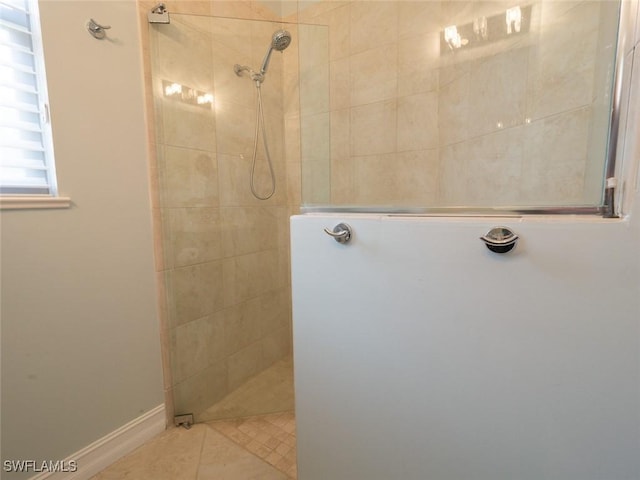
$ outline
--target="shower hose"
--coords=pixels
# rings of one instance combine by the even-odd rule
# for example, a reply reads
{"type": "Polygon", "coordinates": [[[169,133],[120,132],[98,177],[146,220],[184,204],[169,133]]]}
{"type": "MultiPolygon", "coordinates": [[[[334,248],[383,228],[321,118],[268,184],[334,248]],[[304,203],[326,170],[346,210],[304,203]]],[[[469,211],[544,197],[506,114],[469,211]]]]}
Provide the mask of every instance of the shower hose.
{"type": "Polygon", "coordinates": [[[260,200],[266,200],[272,197],[275,191],[275,184],[276,184],[274,171],[268,147],[264,116],[263,104],[261,90],[261,82],[256,80],[257,102],[257,106],[255,128],[253,152],[251,169],[250,184],[251,191],[254,197],[260,200]],[[260,130],[262,133],[262,139],[271,179],[271,187],[269,193],[265,196],[261,196],[256,192],[255,183],[255,173],[257,160],[258,140],[259,142],[260,130]]]}

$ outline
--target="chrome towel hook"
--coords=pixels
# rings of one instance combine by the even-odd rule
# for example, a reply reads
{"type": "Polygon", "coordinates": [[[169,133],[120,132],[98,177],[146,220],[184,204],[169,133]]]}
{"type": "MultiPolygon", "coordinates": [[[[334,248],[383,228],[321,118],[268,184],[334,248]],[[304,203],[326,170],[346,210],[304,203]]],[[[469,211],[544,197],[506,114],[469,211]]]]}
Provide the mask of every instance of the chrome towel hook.
{"type": "Polygon", "coordinates": [[[110,29],[112,26],[102,25],[98,24],[94,19],[91,19],[87,22],[86,27],[87,29],[92,36],[97,39],[101,39],[105,38],[106,34],[105,30],[110,29]]]}
{"type": "Polygon", "coordinates": [[[324,229],[325,233],[326,233],[335,239],[335,241],[342,244],[347,243],[351,240],[352,234],[352,228],[348,224],[344,223],[337,224],[332,231],[327,228],[324,229]]]}

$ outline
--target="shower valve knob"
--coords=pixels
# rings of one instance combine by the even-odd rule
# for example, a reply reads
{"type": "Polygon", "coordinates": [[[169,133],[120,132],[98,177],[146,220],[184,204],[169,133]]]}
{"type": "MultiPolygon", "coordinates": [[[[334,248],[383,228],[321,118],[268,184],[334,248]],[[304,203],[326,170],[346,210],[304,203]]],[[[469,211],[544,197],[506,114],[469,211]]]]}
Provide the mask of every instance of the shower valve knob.
{"type": "Polygon", "coordinates": [[[324,229],[325,233],[333,237],[336,241],[336,242],[344,244],[350,241],[352,236],[352,230],[350,226],[345,223],[340,223],[334,227],[332,231],[327,228],[324,229]]]}

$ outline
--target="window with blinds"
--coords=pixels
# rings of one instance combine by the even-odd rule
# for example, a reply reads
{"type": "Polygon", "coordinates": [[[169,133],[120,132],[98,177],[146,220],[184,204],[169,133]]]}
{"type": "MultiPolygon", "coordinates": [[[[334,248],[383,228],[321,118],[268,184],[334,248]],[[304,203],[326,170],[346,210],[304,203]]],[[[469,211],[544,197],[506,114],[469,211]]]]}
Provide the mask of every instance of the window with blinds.
{"type": "Polygon", "coordinates": [[[0,195],[57,195],[49,112],[37,0],[0,0],[0,195]]]}

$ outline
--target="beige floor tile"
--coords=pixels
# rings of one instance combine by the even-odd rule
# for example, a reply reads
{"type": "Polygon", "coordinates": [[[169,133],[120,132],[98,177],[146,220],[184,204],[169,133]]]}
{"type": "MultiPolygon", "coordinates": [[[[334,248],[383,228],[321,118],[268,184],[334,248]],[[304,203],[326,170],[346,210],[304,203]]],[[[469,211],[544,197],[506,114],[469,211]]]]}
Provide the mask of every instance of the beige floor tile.
{"type": "Polygon", "coordinates": [[[264,442],[265,446],[271,449],[275,449],[280,443],[280,439],[279,441],[276,437],[273,436],[264,442]]]}
{"type": "MultiPolygon", "coordinates": [[[[98,474],[92,480],[270,480],[290,480],[296,478],[295,461],[295,448],[289,450],[286,456],[280,455],[270,445],[275,445],[272,437],[265,438],[265,445],[254,439],[249,443],[256,453],[251,452],[248,445],[244,447],[232,439],[239,432],[238,427],[248,424],[261,432],[258,425],[270,425],[264,418],[260,417],[207,424],[196,424],[190,429],[174,428],[162,433],[141,447],[98,474]]],[[[284,445],[276,440],[277,446],[284,445]]]]}
{"type": "Polygon", "coordinates": [[[237,430],[234,431],[230,433],[229,433],[228,437],[236,443],[242,446],[245,446],[249,444],[252,440],[249,436],[237,430]]]}
{"type": "Polygon", "coordinates": [[[164,432],[95,476],[92,480],[269,480],[293,480],[297,479],[295,424],[293,405],[292,359],[288,358],[275,363],[271,368],[251,379],[243,386],[207,411],[210,418],[231,417],[226,420],[218,420],[207,423],[198,423],[188,430],[181,428],[173,428],[164,432]],[[256,416],[255,412],[276,412],[256,416]]]}
{"type": "Polygon", "coordinates": [[[279,454],[275,452],[271,452],[271,454],[264,459],[269,463],[269,464],[274,465],[278,464],[282,459],[283,457],[279,454]]]}
{"type": "Polygon", "coordinates": [[[244,444],[245,448],[282,472],[289,478],[296,479],[296,446],[295,435],[289,432],[295,432],[295,417],[293,412],[280,413],[224,421],[211,422],[207,425],[234,442],[238,434],[243,435],[251,440],[244,444]]]}
{"type": "Polygon", "coordinates": [[[297,465],[295,464],[293,464],[286,472],[290,478],[297,479],[297,465]]]}
{"type": "Polygon", "coordinates": [[[148,479],[161,480],[196,480],[201,451],[205,434],[208,429],[207,425],[194,425],[191,429],[173,428],[164,432],[109,467],[95,476],[92,480],[144,480],[148,479]]]}
{"type": "Polygon", "coordinates": [[[207,480],[211,479],[222,480],[287,480],[288,476],[239,446],[211,427],[207,426],[198,473],[197,480],[207,480]]]}

